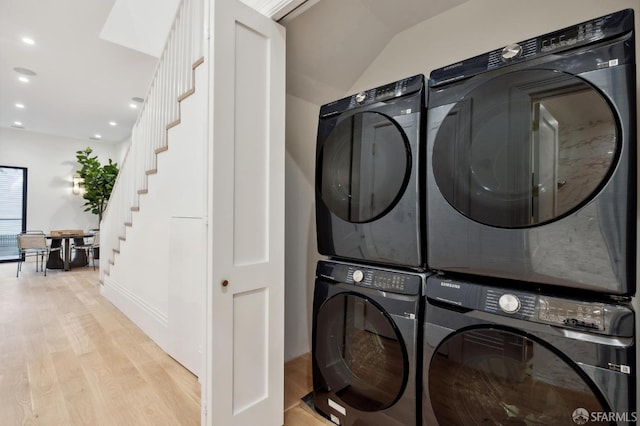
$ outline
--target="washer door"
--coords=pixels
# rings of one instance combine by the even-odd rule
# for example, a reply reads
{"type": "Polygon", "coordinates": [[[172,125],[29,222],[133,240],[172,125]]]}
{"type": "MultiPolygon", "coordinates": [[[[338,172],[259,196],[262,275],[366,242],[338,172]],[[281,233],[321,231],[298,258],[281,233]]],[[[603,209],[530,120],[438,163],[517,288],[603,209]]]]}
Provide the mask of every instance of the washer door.
{"type": "Polygon", "coordinates": [[[372,221],[384,215],[398,202],[406,187],[411,171],[411,155],[408,141],[400,125],[392,118],[381,113],[364,111],[340,119],[324,141],[318,159],[318,187],[323,203],[338,217],[351,223],[363,223],[372,221]]]}
{"type": "Polygon", "coordinates": [[[379,305],[364,295],[353,293],[340,293],[327,300],[320,308],[316,319],[315,358],[326,391],[332,392],[350,407],[367,412],[383,410],[393,405],[403,393],[407,381],[409,367],[406,348],[403,339],[389,314],[379,305]]]}
{"type": "Polygon", "coordinates": [[[452,108],[439,126],[433,146],[432,164],[435,181],[443,197],[458,211],[469,218],[483,224],[503,228],[521,228],[535,226],[562,218],[588,203],[607,182],[620,154],[621,145],[619,123],[607,98],[591,84],[576,76],[554,70],[522,70],[497,76],[472,89],[452,108]]]}
{"type": "Polygon", "coordinates": [[[436,349],[429,365],[428,376],[428,388],[431,406],[439,424],[444,426],[461,425],[560,425],[583,424],[608,424],[604,422],[591,421],[589,413],[611,411],[583,371],[562,355],[543,343],[515,331],[481,328],[477,328],[454,333],[444,340],[436,349]]]}

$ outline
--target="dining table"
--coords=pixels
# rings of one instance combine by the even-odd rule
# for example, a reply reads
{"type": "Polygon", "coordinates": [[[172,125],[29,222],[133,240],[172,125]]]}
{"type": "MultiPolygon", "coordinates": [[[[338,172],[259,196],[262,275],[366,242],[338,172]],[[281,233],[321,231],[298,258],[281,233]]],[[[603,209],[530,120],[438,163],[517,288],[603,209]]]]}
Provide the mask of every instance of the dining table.
{"type": "Polygon", "coordinates": [[[51,240],[51,248],[61,247],[61,250],[52,251],[48,259],[46,267],[49,269],[62,269],[68,271],[75,267],[82,267],[88,264],[87,256],[85,250],[76,250],[74,257],[71,260],[71,251],[72,241],[77,245],[83,245],[85,237],[93,237],[94,233],[89,233],[78,230],[71,230],[67,231],[52,231],[45,237],[51,240]],[[62,251],[62,257],[59,255],[62,251]]]}

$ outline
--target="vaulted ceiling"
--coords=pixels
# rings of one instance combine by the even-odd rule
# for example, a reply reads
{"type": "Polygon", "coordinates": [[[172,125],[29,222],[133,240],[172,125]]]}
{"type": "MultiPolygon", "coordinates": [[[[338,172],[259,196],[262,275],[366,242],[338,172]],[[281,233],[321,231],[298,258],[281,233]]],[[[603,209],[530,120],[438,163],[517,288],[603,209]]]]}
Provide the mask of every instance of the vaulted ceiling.
{"type": "Polygon", "coordinates": [[[412,26],[463,3],[468,0],[321,0],[300,15],[289,21],[285,18],[282,23],[287,29],[287,92],[319,105],[345,96],[363,72],[392,39],[397,34],[412,26]]]}

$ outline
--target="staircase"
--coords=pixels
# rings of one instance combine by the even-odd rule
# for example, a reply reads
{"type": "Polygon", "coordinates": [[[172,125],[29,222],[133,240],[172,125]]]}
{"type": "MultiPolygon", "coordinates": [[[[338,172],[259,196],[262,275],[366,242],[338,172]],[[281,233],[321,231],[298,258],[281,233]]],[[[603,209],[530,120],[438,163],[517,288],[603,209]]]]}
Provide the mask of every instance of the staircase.
{"type": "Polygon", "coordinates": [[[168,130],[181,123],[181,103],[195,91],[194,70],[204,62],[203,49],[204,31],[203,0],[183,0],[178,10],[166,44],[132,133],[130,146],[124,160],[101,224],[102,248],[101,279],[109,275],[111,267],[115,264],[121,242],[126,240],[128,228],[133,226],[133,213],[139,211],[140,197],[148,194],[148,186],[149,176],[158,173],[157,162],[158,155],[168,150],[168,130]]]}
{"type": "Polygon", "coordinates": [[[198,325],[202,323],[202,290],[206,271],[201,267],[206,246],[204,234],[206,165],[205,160],[206,144],[207,69],[205,65],[203,0],[182,0],[174,23],[132,133],[130,146],[124,160],[101,224],[101,258],[100,267],[101,293],[140,327],[163,349],[197,375],[202,367],[202,336],[198,325]]]}

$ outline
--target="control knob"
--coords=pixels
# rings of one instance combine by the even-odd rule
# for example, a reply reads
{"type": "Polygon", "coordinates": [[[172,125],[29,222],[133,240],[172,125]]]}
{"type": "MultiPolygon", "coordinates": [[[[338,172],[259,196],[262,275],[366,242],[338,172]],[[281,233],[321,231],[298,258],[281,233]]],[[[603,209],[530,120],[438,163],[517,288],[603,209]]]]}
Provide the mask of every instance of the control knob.
{"type": "Polygon", "coordinates": [[[364,275],[362,271],[360,270],[355,270],[353,274],[353,280],[358,283],[362,281],[364,277],[364,275]]]}
{"type": "Polygon", "coordinates": [[[520,308],[520,301],[517,296],[510,294],[503,294],[499,299],[498,303],[501,309],[506,313],[512,314],[517,312],[520,308]]]}
{"type": "Polygon", "coordinates": [[[367,96],[366,92],[362,91],[364,92],[360,92],[354,96],[357,103],[361,103],[365,101],[367,96]]]}
{"type": "Polygon", "coordinates": [[[511,60],[521,55],[523,49],[521,48],[523,47],[518,44],[511,44],[503,48],[502,53],[502,58],[505,60],[511,60]]]}

